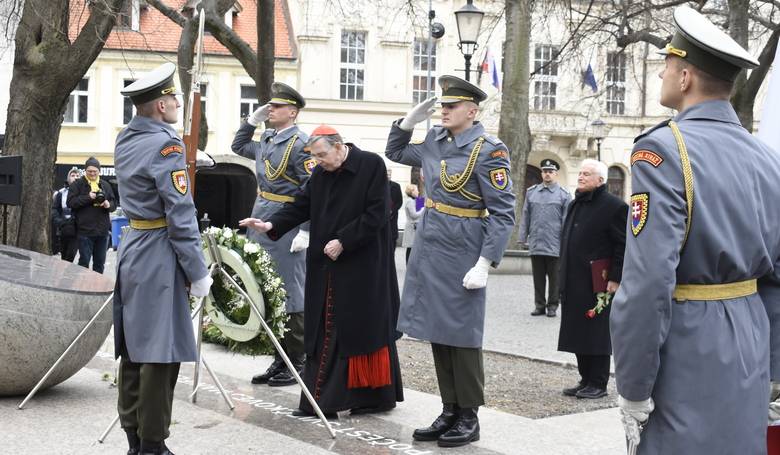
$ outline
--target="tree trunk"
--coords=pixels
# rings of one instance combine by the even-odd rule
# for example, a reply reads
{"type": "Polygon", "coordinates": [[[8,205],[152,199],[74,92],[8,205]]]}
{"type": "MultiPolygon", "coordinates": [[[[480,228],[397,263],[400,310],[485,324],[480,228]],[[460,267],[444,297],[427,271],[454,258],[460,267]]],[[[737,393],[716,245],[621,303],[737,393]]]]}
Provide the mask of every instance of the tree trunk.
{"type": "Polygon", "coordinates": [[[263,103],[271,98],[271,86],[274,80],[275,44],[275,0],[258,0],[257,15],[258,49],[257,47],[257,69],[255,73],[256,91],[259,102],[263,103]]]}
{"type": "Polygon", "coordinates": [[[92,2],[89,8],[89,18],[72,44],[68,38],[70,2],[66,0],[26,0],[16,33],[14,66],[11,83],[4,151],[5,155],[19,155],[23,157],[21,206],[11,208],[8,224],[9,244],[43,253],[50,253],[50,209],[57,147],[64,111],[70,94],[100,52],[112,28],[122,0],[104,0],[92,2]]]}
{"type": "MultiPolygon", "coordinates": [[[[749,32],[749,19],[748,15],[749,5],[749,0],[729,0],[728,33],[734,40],[744,48],[748,50],[749,32]]],[[[753,117],[753,110],[755,102],[755,93],[752,97],[747,93],[748,81],[745,70],[741,70],[734,84],[734,89],[731,101],[739,118],[742,125],[747,129],[752,132],[753,117]]]]}
{"type": "Polygon", "coordinates": [[[509,148],[511,161],[511,176],[517,200],[515,211],[517,223],[510,240],[510,247],[516,244],[518,229],[525,193],[525,176],[528,157],[531,147],[531,136],[529,124],[529,53],[531,22],[531,2],[527,0],[506,0],[506,35],[504,61],[504,78],[498,136],[509,148]]]}

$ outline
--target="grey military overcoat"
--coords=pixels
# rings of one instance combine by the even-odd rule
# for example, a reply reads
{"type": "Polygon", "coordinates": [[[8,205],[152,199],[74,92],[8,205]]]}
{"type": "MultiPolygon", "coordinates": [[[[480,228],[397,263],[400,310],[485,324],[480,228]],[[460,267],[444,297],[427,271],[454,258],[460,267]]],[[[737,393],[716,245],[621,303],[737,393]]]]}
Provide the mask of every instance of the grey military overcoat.
{"type": "Polygon", "coordinates": [[[170,125],[137,115],[117,137],[114,160],[122,207],[128,218],[138,220],[166,219],[168,227],[150,230],[130,229],[121,242],[118,257],[116,287],[114,295],[114,328],[117,357],[124,342],[130,361],[140,363],[161,363],[196,361],[196,349],[188,299],[188,284],[206,276],[208,272],[204,260],[194,204],[188,186],[183,144],[175,131],[170,125]]]}
{"type": "Polygon", "coordinates": [[[485,288],[469,290],[461,286],[464,276],[482,256],[490,260],[495,268],[501,260],[514,224],[514,208],[515,198],[509,173],[510,166],[507,147],[496,138],[486,134],[482,125],[477,122],[471,128],[452,138],[444,127],[436,126],[430,130],[423,143],[410,143],[412,133],[401,130],[397,122],[392,126],[385,155],[393,161],[408,165],[421,167],[425,176],[426,196],[434,201],[461,208],[488,209],[490,216],[483,218],[468,218],[449,215],[433,209],[426,209],[417,226],[417,231],[406,274],[397,329],[413,337],[441,344],[460,347],[477,348],[482,346],[485,310],[485,288]],[[440,172],[445,161],[448,175],[463,173],[472,150],[480,138],[484,138],[473,172],[465,186],[466,192],[480,197],[479,202],[466,199],[460,192],[448,192],[441,183],[440,172]]]}
{"type": "Polygon", "coordinates": [[[694,177],[694,200],[691,231],[681,254],[687,215],[680,157],[671,129],[663,123],[637,139],[632,156],[632,190],[622,282],[613,303],[610,324],[615,359],[617,391],[628,400],[654,399],[656,407],[644,431],[638,454],[765,454],[769,376],[770,320],[772,328],[772,378],[779,380],[780,302],[780,211],[777,206],[780,199],[780,157],[744,130],[728,101],[708,101],[690,107],[675,117],[687,146],[694,177]],[[671,295],[677,284],[723,284],[758,278],[758,295],[714,301],[676,301],[671,295]]]}
{"type": "MultiPolygon", "coordinates": [[[[233,152],[255,161],[258,186],[260,190],[274,194],[293,197],[309,178],[315,162],[304,149],[309,137],[295,125],[276,134],[275,130],[266,130],[262,135],[259,142],[251,140],[256,128],[245,122],[237,132],[232,145],[233,152]],[[265,160],[270,163],[272,169],[280,171],[280,175],[272,180],[267,176],[265,160]],[[294,141],[284,172],[278,168],[288,147],[294,141]]],[[[248,231],[247,237],[263,246],[275,261],[287,294],[286,303],[286,313],[304,312],[304,290],[306,270],[306,250],[291,254],[290,249],[292,241],[299,231],[297,226],[276,242],[272,241],[265,235],[252,230],[248,231]]],[[[251,216],[266,220],[286,203],[273,201],[257,196],[251,216]]],[[[308,223],[299,227],[308,231],[308,223]]]]}
{"type": "Polygon", "coordinates": [[[530,187],[526,192],[520,223],[518,240],[523,243],[528,243],[529,249],[529,254],[555,257],[559,257],[561,234],[567,206],[571,200],[571,196],[568,191],[556,183],[545,185],[541,183],[530,187]]]}

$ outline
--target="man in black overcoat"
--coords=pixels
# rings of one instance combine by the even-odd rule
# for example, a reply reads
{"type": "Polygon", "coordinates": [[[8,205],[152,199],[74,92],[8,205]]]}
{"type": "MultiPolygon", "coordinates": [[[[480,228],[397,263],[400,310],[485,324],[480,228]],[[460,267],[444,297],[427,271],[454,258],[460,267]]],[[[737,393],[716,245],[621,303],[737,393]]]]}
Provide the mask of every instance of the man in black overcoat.
{"type": "Polygon", "coordinates": [[[591,260],[609,259],[607,291],[614,295],[620,283],[625,246],[628,206],[624,201],[608,192],[606,186],[607,168],[603,163],[586,158],[581,165],[574,201],[569,204],[561,238],[560,274],[562,314],[558,350],[575,353],[581,379],[577,385],[563,390],[564,395],[591,399],[605,396],[609,376],[611,349],[609,326],[609,305],[598,315],[588,311],[596,307],[596,294],[593,288],[591,260]]]}
{"type": "MultiPolygon", "coordinates": [[[[240,225],[264,232],[274,241],[301,223],[311,220],[304,303],[304,341],[307,356],[303,379],[323,412],[330,414],[349,409],[354,414],[388,411],[404,398],[395,342],[399,335],[395,330],[398,315],[399,295],[395,272],[391,229],[389,188],[384,161],[379,155],[361,150],[353,144],[345,143],[336,130],[324,125],[313,130],[309,143],[312,157],[317,163],[307,184],[296,194],[294,202],[287,204],[267,220],[251,218],[240,221],[240,225]]],[[[303,395],[296,415],[313,414],[313,410],[303,395]]]]}

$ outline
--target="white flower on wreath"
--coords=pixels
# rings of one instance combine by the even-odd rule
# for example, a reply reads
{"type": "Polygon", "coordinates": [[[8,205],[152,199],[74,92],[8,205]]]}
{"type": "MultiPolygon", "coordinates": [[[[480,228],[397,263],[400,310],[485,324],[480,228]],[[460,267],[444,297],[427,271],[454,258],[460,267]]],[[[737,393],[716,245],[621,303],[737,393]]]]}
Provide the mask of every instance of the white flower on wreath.
{"type": "Polygon", "coordinates": [[[258,245],[256,244],[247,242],[243,247],[243,250],[245,254],[255,254],[259,253],[260,250],[258,245]]]}
{"type": "Polygon", "coordinates": [[[206,233],[209,234],[216,235],[220,235],[222,231],[223,230],[219,228],[214,226],[210,226],[212,227],[207,228],[206,233]]]}
{"type": "Polygon", "coordinates": [[[228,228],[224,228],[222,231],[222,236],[226,239],[230,239],[234,237],[232,229],[228,228]]]}

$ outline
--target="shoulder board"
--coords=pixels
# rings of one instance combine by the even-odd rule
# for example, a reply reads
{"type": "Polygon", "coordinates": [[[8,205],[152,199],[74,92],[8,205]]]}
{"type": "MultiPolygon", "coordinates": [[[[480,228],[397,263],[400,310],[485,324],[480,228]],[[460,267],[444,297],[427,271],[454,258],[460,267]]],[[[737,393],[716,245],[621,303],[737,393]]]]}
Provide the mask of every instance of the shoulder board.
{"type": "Polygon", "coordinates": [[[668,124],[671,119],[662,122],[652,127],[647,129],[634,139],[634,143],[638,142],[641,139],[646,136],[650,134],[654,131],[661,128],[668,126],[668,124]]]}
{"type": "Polygon", "coordinates": [[[484,134],[483,136],[486,142],[488,142],[492,144],[493,145],[498,145],[503,143],[496,137],[488,134],[484,134]]]}
{"type": "Polygon", "coordinates": [[[559,185],[559,188],[564,194],[568,195],[570,194],[568,190],[562,186],[559,185]]]}
{"type": "Polygon", "coordinates": [[[531,186],[527,189],[527,192],[532,190],[538,187],[539,184],[535,184],[531,186]]]}
{"type": "Polygon", "coordinates": [[[184,151],[184,147],[181,142],[172,140],[166,142],[161,148],[159,152],[161,156],[166,157],[172,154],[182,154],[184,151]]]}

